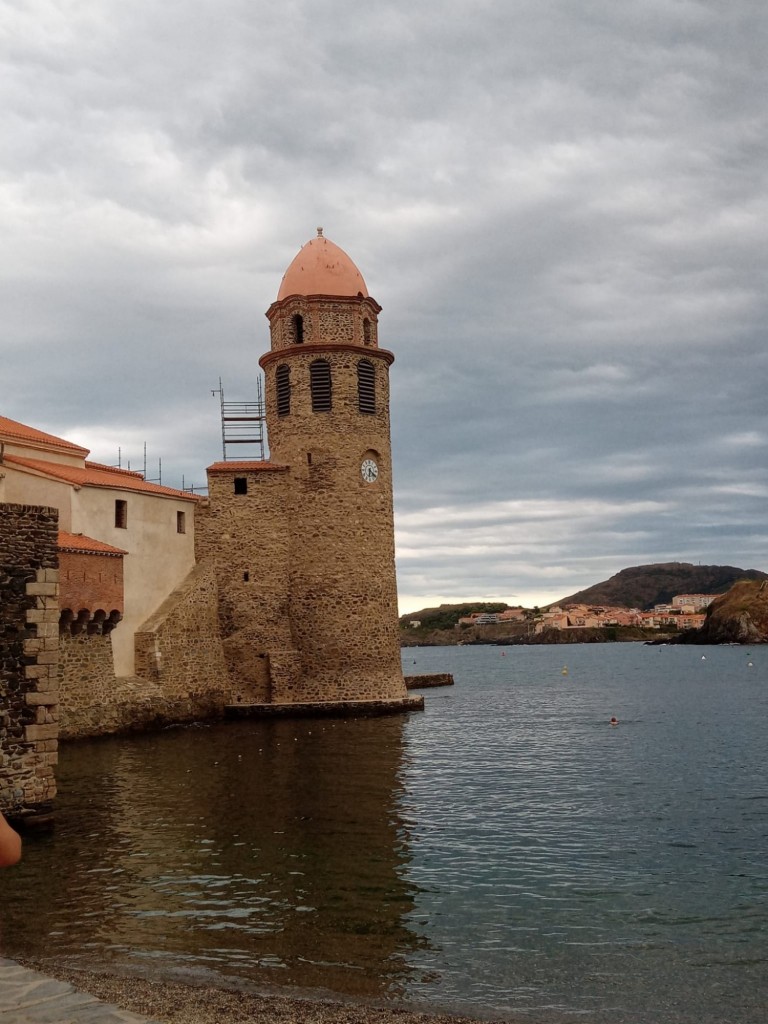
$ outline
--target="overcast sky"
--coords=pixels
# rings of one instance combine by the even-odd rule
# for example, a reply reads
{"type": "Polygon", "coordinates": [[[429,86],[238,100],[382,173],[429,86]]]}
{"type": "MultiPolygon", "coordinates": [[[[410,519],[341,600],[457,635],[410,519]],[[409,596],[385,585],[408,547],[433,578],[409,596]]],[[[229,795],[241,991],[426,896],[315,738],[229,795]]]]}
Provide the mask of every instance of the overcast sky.
{"type": "Polygon", "coordinates": [[[767,104],[768,9],[763,0],[368,0],[0,0],[0,179],[1,413],[85,444],[96,460],[142,468],[146,441],[152,478],[162,457],[164,484],[205,483],[205,466],[220,456],[219,409],[210,391],[222,377],[227,399],[253,397],[259,356],[269,348],[267,310],[290,260],[319,226],[354,259],[382,308],[379,342],[394,351],[392,411],[400,610],[469,598],[542,605],[638,563],[676,560],[768,569],[767,104]]]}

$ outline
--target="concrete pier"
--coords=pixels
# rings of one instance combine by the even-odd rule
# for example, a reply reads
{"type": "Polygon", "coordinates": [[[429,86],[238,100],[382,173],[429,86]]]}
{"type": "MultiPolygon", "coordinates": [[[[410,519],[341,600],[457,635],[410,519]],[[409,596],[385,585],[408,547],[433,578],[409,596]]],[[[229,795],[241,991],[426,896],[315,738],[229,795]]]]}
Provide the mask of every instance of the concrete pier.
{"type": "Polygon", "coordinates": [[[155,1021],[118,1008],[76,988],[71,985],[26,968],[14,961],[0,958],[0,1024],[160,1024],[155,1021]]]}

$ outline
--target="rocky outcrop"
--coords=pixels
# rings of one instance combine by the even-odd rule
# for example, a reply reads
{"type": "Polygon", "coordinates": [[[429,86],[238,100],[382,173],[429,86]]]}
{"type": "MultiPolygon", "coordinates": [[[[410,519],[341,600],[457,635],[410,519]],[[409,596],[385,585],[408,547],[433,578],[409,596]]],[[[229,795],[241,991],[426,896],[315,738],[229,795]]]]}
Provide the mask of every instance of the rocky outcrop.
{"type": "Polygon", "coordinates": [[[736,643],[749,645],[768,643],[768,581],[743,580],[738,582],[726,593],[714,601],[708,610],[706,619],[701,629],[686,636],[685,641],[690,643],[713,644],[736,643]]]}

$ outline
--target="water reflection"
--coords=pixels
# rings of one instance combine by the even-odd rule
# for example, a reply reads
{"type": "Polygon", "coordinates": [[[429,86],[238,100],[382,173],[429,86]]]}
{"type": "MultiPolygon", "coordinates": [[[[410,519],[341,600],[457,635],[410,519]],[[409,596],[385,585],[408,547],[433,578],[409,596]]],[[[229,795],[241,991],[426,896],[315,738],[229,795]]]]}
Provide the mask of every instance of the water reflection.
{"type": "Polygon", "coordinates": [[[326,989],[366,997],[390,997],[404,991],[409,975],[408,954],[424,943],[405,923],[414,906],[415,886],[405,878],[410,855],[408,830],[402,817],[403,717],[371,720],[275,721],[174,730],[160,735],[86,743],[67,747],[62,755],[58,820],[54,833],[29,843],[22,867],[0,878],[4,955],[52,955],[76,962],[148,964],[173,968],[192,964],[270,984],[326,989]]]}
{"type": "Polygon", "coordinates": [[[403,995],[407,1003],[506,1019],[516,1013],[553,1024],[585,1014],[591,1022],[662,1021],[666,1024],[755,1024],[768,1006],[766,822],[768,783],[768,650],[709,649],[703,662],[698,648],[650,648],[634,645],[580,645],[569,651],[566,677],[562,648],[462,648],[418,652],[419,671],[454,670],[457,686],[429,692],[425,714],[369,721],[241,724],[67,748],[63,760],[63,791],[56,835],[29,848],[21,870],[0,872],[0,918],[6,926],[5,953],[62,956],[82,961],[210,969],[214,977],[237,975],[267,986],[323,989],[385,1002],[403,995]]]}

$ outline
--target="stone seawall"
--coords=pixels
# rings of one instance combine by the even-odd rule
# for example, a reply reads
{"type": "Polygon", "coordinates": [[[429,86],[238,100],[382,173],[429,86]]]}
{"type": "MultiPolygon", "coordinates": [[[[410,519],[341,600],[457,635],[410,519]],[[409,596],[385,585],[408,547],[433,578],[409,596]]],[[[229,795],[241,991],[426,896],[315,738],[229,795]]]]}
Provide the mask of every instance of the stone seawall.
{"type": "Polygon", "coordinates": [[[328,701],[276,704],[233,704],[226,708],[227,716],[233,718],[265,718],[288,717],[296,718],[353,717],[376,717],[424,709],[424,697],[416,695],[393,700],[328,701]]]}
{"type": "Polygon", "coordinates": [[[113,678],[110,699],[103,703],[91,703],[67,709],[62,713],[61,736],[64,741],[96,736],[134,733],[154,730],[182,723],[219,718],[224,715],[222,695],[199,694],[193,697],[175,698],[166,696],[158,684],[136,677],[113,678]]]}
{"type": "Polygon", "coordinates": [[[115,678],[113,665],[111,635],[85,634],[61,637],[62,685],[61,735],[65,739],[147,730],[172,724],[221,716],[232,695],[219,632],[217,592],[212,566],[199,564],[136,633],[136,676],[115,678]]]}
{"type": "Polygon", "coordinates": [[[15,817],[35,816],[46,812],[56,792],[54,769],[57,760],[58,734],[58,578],[57,555],[58,511],[38,506],[0,503],[0,808],[15,817]]]}

